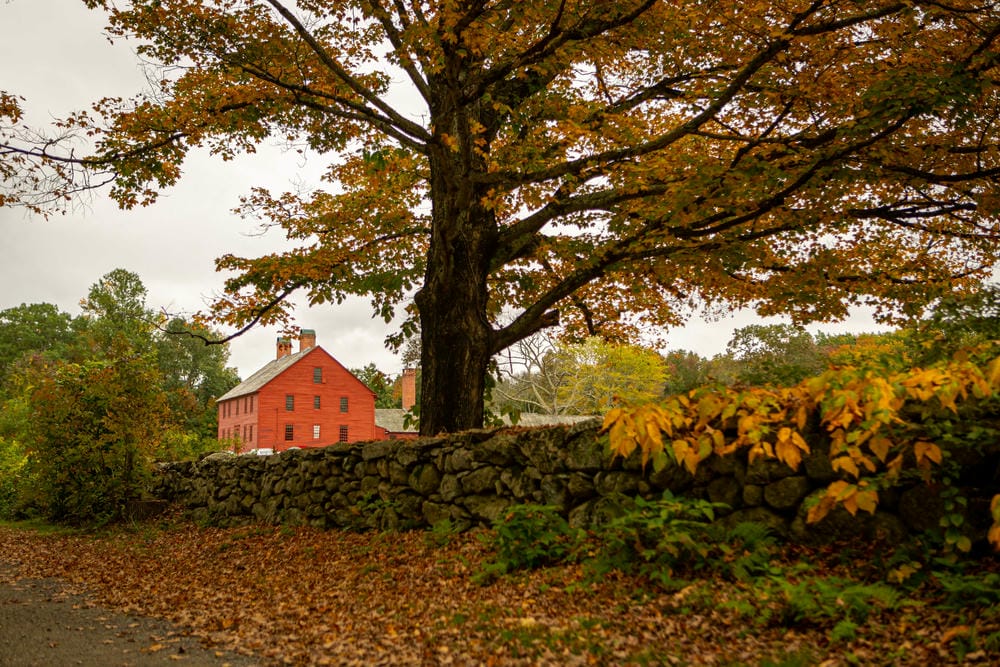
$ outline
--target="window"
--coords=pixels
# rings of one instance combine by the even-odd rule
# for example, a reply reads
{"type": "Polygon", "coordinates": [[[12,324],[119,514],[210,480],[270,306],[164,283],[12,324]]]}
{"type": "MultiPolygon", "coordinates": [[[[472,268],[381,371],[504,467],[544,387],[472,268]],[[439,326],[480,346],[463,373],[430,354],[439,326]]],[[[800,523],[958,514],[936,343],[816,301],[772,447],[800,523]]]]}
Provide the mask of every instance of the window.
{"type": "Polygon", "coordinates": [[[235,402],[234,400],[235,411],[235,415],[239,416],[240,412],[240,402],[237,398],[235,402]]]}
{"type": "Polygon", "coordinates": [[[285,407],[286,411],[294,411],[294,395],[288,394],[290,395],[286,395],[285,402],[285,407]]]}
{"type": "Polygon", "coordinates": [[[339,442],[348,442],[348,426],[339,426],[339,442]]]}
{"type": "Polygon", "coordinates": [[[292,441],[294,438],[294,429],[293,425],[285,425],[284,438],[285,441],[292,441]]]}
{"type": "Polygon", "coordinates": [[[249,435],[248,442],[253,442],[254,434],[254,426],[252,423],[249,427],[249,435]]]}
{"type": "Polygon", "coordinates": [[[320,425],[314,425],[313,428],[313,439],[319,439],[320,437],[320,425]]]}
{"type": "Polygon", "coordinates": [[[314,409],[320,409],[321,407],[321,398],[319,395],[315,395],[314,398],[314,409]]]}
{"type": "Polygon", "coordinates": [[[250,399],[250,406],[249,411],[252,413],[254,410],[254,402],[255,396],[251,394],[250,399]]]}
{"type": "Polygon", "coordinates": [[[344,413],[348,412],[348,397],[340,397],[340,412],[344,413]]]}
{"type": "Polygon", "coordinates": [[[322,367],[314,367],[313,372],[313,383],[319,384],[323,382],[322,373],[322,367]]]}

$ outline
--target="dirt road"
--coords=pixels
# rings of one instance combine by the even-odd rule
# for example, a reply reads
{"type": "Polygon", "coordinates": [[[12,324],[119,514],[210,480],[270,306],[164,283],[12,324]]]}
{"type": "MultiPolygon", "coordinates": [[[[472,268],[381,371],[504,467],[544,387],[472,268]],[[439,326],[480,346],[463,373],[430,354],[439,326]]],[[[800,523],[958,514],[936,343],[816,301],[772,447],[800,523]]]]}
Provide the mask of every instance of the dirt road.
{"type": "Polygon", "coordinates": [[[64,583],[53,579],[38,580],[17,578],[12,568],[0,562],[0,667],[58,667],[76,665],[99,667],[140,667],[166,665],[192,665],[245,667],[262,663],[244,656],[226,654],[202,647],[197,638],[186,636],[183,631],[162,620],[122,614],[93,606],[84,596],[70,592],[64,583]]]}

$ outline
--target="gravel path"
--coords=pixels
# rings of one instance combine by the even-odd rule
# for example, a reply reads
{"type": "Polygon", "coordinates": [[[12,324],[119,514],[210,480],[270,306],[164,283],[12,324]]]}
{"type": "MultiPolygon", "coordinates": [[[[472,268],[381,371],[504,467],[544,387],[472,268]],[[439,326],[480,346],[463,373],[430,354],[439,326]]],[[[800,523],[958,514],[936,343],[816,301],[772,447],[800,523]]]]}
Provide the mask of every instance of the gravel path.
{"type": "Polygon", "coordinates": [[[182,630],[162,620],[118,613],[94,606],[83,596],[69,592],[66,585],[58,580],[18,579],[12,567],[0,562],[0,667],[58,667],[76,665],[99,667],[138,667],[187,664],[192,665],[245,667],[262,663],[244,656],[227,654],[202,647],[197,638],[186,636],[182,630]]]}

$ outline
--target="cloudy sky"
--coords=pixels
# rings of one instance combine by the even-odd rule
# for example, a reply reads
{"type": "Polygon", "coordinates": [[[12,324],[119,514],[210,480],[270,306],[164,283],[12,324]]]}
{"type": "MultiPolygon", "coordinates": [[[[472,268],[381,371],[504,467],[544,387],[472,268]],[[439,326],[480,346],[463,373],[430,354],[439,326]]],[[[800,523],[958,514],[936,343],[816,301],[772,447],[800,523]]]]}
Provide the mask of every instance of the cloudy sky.
{"type": "MultiPolygon", "coordinates": [[[[90,285],[116,267],[138,273],[149,291],[147,306],[175,313],[198,311],[222,288],[224,277],[214,271],[214,259],[227,252],[254,257],[282,247],[282,237],[256,235],[253,223],[239,219],[231,210],[252,186],[263,185],[279,191],[294,189],[297,183],[313,183],[322,163],[306,163],[274,146],[264,146],[256,155],[228,163],[198,154],[184,164],[185,176],[177,187],[167,190],[155,205],[141,210],[121,211],[100,191],[73,211],[44,220],[15,209],[0,209],[0,238],[4,239],[0,259],[0,310],[24,303],[49,302],[75,315],[90,285]]],[[[6,27],[0,45],[0,89],[23,96],[27,123],[40,126],[105,96],[130,96],[144,89],[145,79],[129,43],[110,44],[103,34],[103,14],[86,9],[81,0],[0,0],[0,23],[6,27]]],[[[373,317],[366,302],[357,300],[345,304],[297,309],[297,325],[317,330],[319,344],[350,368],[373,362],[385,372],[398,373],[402,364],[382,343],[391,328],[373,317]]],[[[668,346],[710,356],[723,350],[734,328],[753,320],[745,314],[710,323],[699,321],[669,333],[668,346]]],[[[257,329],[231,342],[231,360],[244,378],[273,357],[276,329],[257,329]]],[[[860,315],[844,325],[823,327],[828,331],[875,329],[869,318],[860,315]]]]}

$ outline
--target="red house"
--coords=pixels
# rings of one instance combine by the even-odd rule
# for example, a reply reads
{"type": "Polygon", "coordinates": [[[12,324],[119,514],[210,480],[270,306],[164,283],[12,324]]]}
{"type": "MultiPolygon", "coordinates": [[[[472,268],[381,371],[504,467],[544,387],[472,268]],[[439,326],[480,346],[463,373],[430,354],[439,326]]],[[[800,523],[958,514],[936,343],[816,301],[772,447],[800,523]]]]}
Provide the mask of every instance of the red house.
{"type": "Polygon", "coordinates": [[[338,442],[366,441],[383,438],[386,432],[375,425],[375,394],[364,384],[321,347],[317,346],[315,330],[301,330],[299,351],[293,354],[291,339],[278,338],[276,358],[218,399],[218,439],[237,442],[239,451],[254,449],[271,449],[276,452],[293,447],[303,448],[329,445],[338,442]]]}

